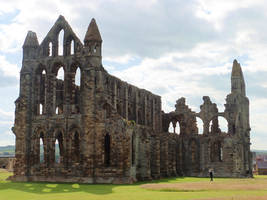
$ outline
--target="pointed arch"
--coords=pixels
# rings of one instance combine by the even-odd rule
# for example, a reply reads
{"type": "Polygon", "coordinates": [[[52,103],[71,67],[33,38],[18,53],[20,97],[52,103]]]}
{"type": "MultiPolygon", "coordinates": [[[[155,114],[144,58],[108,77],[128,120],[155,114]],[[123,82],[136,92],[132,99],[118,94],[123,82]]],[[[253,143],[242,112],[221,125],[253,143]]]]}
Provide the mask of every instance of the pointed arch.
{"type": "Polygon", "coordinates": [[[39,161],[40,163],[44,163],[44,136],[43,132],[40,133],[39,144],[39,161]]]}
{"type": "Polygon", "coordinates": [[[55,78],[53,81],[53,93],[54,99],[53,97],[54,103],[54,112],[58,114],[63,114],[64,110],[63,109],[64,102],[65,84],[65,66],[60,63],[55,63],[53,68],[52,71],[55,77],[55,78]]]}
{"type": "Polygon", "coordinates": [[[65,76],[64,67],[62,66],[60,66],[57,72],[57,79],[59,80],[63,80],[64,82],[64,74],[65,76]]]}
{"type": "Polygon", "coordinates": [[[170,133],[174,133],[174,131],[173,122],[171,122],[173,121],[169,122],[169,126],[168,131],[170,133]]]}
{"type": "Polygon", "coordinates": [[[219,127],[221,132],[228,133],[228,122],[224,117],[220,116],[218,118],[219,127]]]}
{"type": "Polygon", "coordinates": [[[54,146],[55,152],[54,150],[55,163],[62,163],[63,159],[64,152],[63,145],[63,135],[62,131],[58,131],[57,133],[56,131],[54,146]]]}
{"type": "Polygon", "coordinates": [[[201,118],[200,117],[196,117],[196,122],[197,126],[198,134],[203,134],[204,130],[204,124],[201,118]]]}
{"type": "Polygon", "coordinates": [[[70,55],[74,55],[75,53],[75,49],[74,40],[71,40],[70,49],[70,55]]]}
{"type": "Polygon", "coordinates": [[[43,104],[39,104],[39,114],[42,115],[43,115],[43,104]]]}
{"type": "Polygon", "coordinates": [[[180,123],[178,120],[176,123],[175,129],[175,133],[179,135],[180,135],[181,131],[180,123]]]}
{"type": "Polygon", "coordinates": [[[68,77],[68,83],[71,87],[68,88],[68,92],[70,93],[71,97],[70,102],[71,100],[72,108],[72,113],[80,113],[80,98],[81,90],[82,74],[81,70],[80,63],[74,62],[76,63],[71,64],[70,72],[71,70],[71,72],[68,77]]]}
{"type": "Polygon", "coordinates": [[[58,34],[58,56],[63,56],[64,54],[64,29],[61,29],[58,34]]]}
{"type": "Polygon", "coordinates": [[[75,85],[80,87],[81,83],[81,72],[80,67],[77,67],[75,74],[75,85]]]}
{"type": "MultiPolygon", "coordinates": [[[[224,133],[228,133],[229,130],[228,123],[227,119],[222,116],[216,116],[211,119],[213,120],[210,120],[209,125],[209,132],[213,134],[216,134],[224,132],[224,133]]],[[[234,128],[236,127],[231,127],[234,128]]]]}
{"type": "Polygon", "coordinates": [[[47,80],[46,70],[45,66],[41,65],[39,65],[35,72],[34,86],[35,104],[34,113],[37,115],[41,115],[45,114],[46,106],[47,87],[46,89],[47,80]]]}
{"type": "Polygon", "coordinates": [[[48,55],[49,57],[53,56],[53,46],[52,42],[49,42],[48,47],[48,55]]]}

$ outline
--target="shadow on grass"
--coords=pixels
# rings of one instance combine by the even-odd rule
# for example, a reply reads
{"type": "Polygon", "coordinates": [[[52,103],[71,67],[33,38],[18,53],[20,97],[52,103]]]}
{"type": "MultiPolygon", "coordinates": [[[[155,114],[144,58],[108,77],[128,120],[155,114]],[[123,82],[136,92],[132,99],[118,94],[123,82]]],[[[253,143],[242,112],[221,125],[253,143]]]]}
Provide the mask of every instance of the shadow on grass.
{"type": "Polygon", "coordinates": [[[35,193],[40,194],[61,193],[62,193],[85,192],[94,194],[101,195],[112,193],[112,189],[117,186],[111,185],[94,185],[88,184],[68,183],[48,183],[30,182],[24,183],[26,182],[14,182],[6,181],[4,182],[0,182],[0,191],[3,190],[13,189],[14,190],[19,190],[25,192],[35,193]]]}
{"type": "Polygon", "coordinates": [[[131,185],[121,184],[116,185],[110,184],[91,184],[69,183],[58,183],[36,182],[13,182],[4,180],[12,173],[8,173],[2,174],[1,172],[0,181],[0,191],[9,189],[18,190],[25,192],[40,194],[46,194],[65,193],[82,192],[94,194],[99,195],[103,195],[112,193],[113,189],[117,187],[124,188],[122,187],[127,187],[128,190],[132,185],[134,189],[134,187],[149,183],[149,184],[154,183],[176,183],[202,181],[206,178],[177,177],[160,179],[156,180],[148,181],[143,181],[135,183],[131,185]]]}

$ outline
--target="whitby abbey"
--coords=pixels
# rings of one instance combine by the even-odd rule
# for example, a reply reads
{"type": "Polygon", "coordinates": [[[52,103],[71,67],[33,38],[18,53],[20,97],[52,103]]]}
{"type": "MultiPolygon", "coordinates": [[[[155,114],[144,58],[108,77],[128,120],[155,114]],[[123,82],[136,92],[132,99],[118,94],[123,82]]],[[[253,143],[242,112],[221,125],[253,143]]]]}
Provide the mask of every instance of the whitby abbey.
{"type": "Polygon", "coordinates": [[[240,64],[235,60],[233,64],[231,78],[231,92],[226,96],[225,108],[223,112],[219,112],[216,104],[212,102],[208,96],[203,96],[203,102],[198,113],[191,110],[183,97],[177,100],[172,112],[166,113],[162,110],[161,97],[146,90],[138,88],[109,74],[102,65],[102,39],[95,20],[91,20],[83,42],[77,37],[63,16],[60,16],[41,43],[39,44],[36,33],[29,31],[26,37],[23,47],[23,60],[20,75],[20,93],[16,101],[15,120],[13,131],[16,137],[16,159],[14,167],[14,174],[10,179],[14,181],[39,181],[62,182],[99,183],[132,183],[136,181],[157,179],[162,177],[179,176],[191,176],[206,177],[210,168],[214,169],[215,177],[252,177],[250,146],[249,101],[246,95],[245,82],[240,64]],[[228,132],[221,131],[218,117],[224,117],[228,124],[228,132]],[[59,54],[59,32],[64,32],[62,54],[59,54]],[[203,134],[199,129],[196,118],[203,120],[203,134]],[[63,71],[63,78],[58,78],[59,70],[63,71]],[[173,133],[168,131],[170,124],[174,129],[173,133]],[[78,83],[76,74],[80,72],[78,83]]]}

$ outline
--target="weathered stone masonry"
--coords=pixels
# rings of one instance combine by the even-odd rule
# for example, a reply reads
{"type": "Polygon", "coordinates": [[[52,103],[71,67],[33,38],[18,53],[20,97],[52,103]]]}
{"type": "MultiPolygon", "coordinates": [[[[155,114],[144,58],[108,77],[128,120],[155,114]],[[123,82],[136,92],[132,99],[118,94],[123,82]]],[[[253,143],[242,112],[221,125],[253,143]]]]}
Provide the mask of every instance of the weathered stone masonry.
{"type": "Polygon", "coordinates": [[[231,79],[232,87],[231,93],[226,97],[225,112],[218,112],[216,104],[212,103],[209,97],[203,97],[204,102],[199,113],[193,112],[186,104],[184,98],[180,98],[175,105],[175,111],[168,113],[164,113],[161,108],[161,97],[127,83],[107,73],[103,66],[101,53],[102,41],[96,22],[93,18],[84,37],[84,44],[80,41],[64,18],[60,16],[40,45],[36,33],[29,31],[23,46],[23,60],[20,78],[20,92],[19,97],[16,101],[15,122],[13,131],[16,136],[16,160],[14,168],[14,175],[10,180],[19,181],[51,181],[97,183],[131,183],[138,180],[148,180],[168,176],[207,176],[208,168],[215,168],[215,176],[238,177],[244,177],[251,176],[250,147],[249,101],[245,93],[245,84],[240,64],[234,61],[231,79]],[[228,123],[228,133],[221,132],[218,123],[218,116],[224,117],[228,123]],[[63,49],[63,55],[59,55],[59,32],[64,30],[63,49]],[[177,121],[180,126],[179,134],[167,132],[171,122],[176,127],[177,121]],[[201,118],[204,124],[203,134],[199,134],[196,122],[196,117],[201,118]],[[63,80],[58,78],[60,68],[65,72],[63,80]],[[80,70],[80,84],[76,84],[76,74],[80,70]],[[59,159],[55,154],[58,145],[59,151],[59,159]]]}

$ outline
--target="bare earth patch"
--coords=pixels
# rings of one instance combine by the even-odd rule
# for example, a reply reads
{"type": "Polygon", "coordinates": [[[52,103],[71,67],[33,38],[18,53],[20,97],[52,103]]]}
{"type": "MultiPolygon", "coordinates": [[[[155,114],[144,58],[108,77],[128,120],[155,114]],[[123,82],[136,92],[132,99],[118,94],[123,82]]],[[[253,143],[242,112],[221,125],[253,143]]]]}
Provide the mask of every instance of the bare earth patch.
{"type": "Polygon", "coordinates": [[[154,190],[171,191],[180,191],[184,192],[188,191],[188,192],[193,191],[197,191],[218,190],[267,190],[267,180],[265,179],[255,181],[254,179],[246,180],[248,179],[236,179],[238,180],[224,181],[204,182],[178,183],[150,184],[146,184],[141,186],[142,188],[154,190]]]}
{"type": "MultiPolygon", "coordinates": [[[[261,179],[257,178],[258,179],[241,179],[221,180],[217,180],[213,182],[207,182],[209,181],[202,182],[198,182],[176,183],[171,183],[149,184],[145,184],[141,186],[142,188],[151,190],[181,192],[191,192],[212,191],[263,191],[267,191],[267,181],[266,177],[261,179]]],[[[219,197],[196,199],[194,200],[267,200],[267,195],[259,196],[256,195],[252,196],[246,196],[242,195],[242,192],[239,194],[241,195],[235,195],[227,197],[219,197]]]]}
{"type": "Polygon", "coordinates": [[[212,198],[198,199],[194,199],[197,200],[267,200],[267,195],[263,195],[265,196],[256,196],[240,197],[234,197],[218,198],[212,198]]]}

